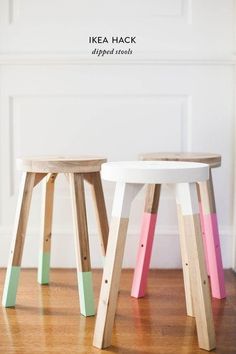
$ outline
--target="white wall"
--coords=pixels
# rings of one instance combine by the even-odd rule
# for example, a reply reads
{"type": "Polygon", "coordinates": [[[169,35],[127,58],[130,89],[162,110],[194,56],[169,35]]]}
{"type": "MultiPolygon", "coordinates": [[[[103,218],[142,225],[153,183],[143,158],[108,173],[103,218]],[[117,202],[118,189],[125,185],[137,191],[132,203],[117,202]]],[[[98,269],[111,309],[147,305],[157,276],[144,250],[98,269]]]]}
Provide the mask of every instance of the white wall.
{"type": "MultiPolygon", "coordinates": [[[[161,151],[201,151],[222,153],[222,167],[214,171],[215,188],[219,220],[224,266],[232,267],[233,146],[235,38],[235,9],[233,0],[123,0],[118,2],[107,0],[0,0],[0,190],[0,265],[5,266],[7,262],[20,175],[15,169],[15,157],[20,155],[49,154],[103,154],[111,160],[135,159],[140,152],[161,151]],[[136,35],[137,41],[133,56],[95,59],[90,53],[93,48],[87,44],[88,35],[136,35]]],[[[180,261],[175,207],[173,198],[169,190],[164,187],[161,202],[160,213],[152,260],[152,267],[181,267],[180,261]]],[[[66,181],[59,177],[57,185],[54,225],[52,266],[75,266],[70,202],[66,181]]],[[[23,261],[23,266],[35,266],[37,262],[37,253],[39,242],[40,208],[40,188],[36,187],[23,261]]],[[[134,203],[131,217],[124,266],[134,266],[144,196],[143,191],[134,203]]],[[[101,258],[98,252],[97,234],[89,191],[87,192],[89,226],[91,237],[92,262],[95,267],[101,266],[101,258]]],[[[114,189],[112,184],[104,183],[108,210],[110,212],[114,189]]]]}

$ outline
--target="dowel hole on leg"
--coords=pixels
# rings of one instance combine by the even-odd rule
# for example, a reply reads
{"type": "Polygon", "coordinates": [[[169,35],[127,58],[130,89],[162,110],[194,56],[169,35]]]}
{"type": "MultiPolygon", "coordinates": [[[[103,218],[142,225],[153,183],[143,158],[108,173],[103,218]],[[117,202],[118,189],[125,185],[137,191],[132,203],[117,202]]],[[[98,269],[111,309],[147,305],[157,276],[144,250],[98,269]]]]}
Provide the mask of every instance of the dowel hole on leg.
{"type": "Polygon", "coordinates": [[[141,243],[141,247],[144,247],[143,243],[142,245],[141,243]]]}
{"type": "Polygon", "coordinates": [[[108,282],[108,280],[105,280],[106,285],[108,282]]]}

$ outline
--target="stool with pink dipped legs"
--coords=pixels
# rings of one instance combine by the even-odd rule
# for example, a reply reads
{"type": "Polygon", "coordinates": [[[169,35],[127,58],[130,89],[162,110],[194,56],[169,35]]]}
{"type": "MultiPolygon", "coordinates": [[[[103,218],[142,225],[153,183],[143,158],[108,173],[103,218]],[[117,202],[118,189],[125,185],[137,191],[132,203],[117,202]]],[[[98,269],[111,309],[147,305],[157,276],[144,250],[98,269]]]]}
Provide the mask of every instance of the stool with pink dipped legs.
{"type": "MultiPolygon", "coordinates": [[[[151,154],[144,154],[140,156],[140,160],[161,161],[182,161],[208,163],[210,169],[209,180],[197,183],[199,204],[204,250],[208,274],[210,278],[212,297],[221,299],[226,297],[223,268],[217,218],[213,185],[211,169],[221,166],[221,156],[217,154],[199,153],[153,153],[151,154]]],[[[131,296],[138,298],[145,296],[148,274],[157,219],[160,193],[161,189],[161,185],[147,185],[146,200],[145,208],[142,219],[141,234],[136,265],[134,275],[131,293],[131,296]]]]}

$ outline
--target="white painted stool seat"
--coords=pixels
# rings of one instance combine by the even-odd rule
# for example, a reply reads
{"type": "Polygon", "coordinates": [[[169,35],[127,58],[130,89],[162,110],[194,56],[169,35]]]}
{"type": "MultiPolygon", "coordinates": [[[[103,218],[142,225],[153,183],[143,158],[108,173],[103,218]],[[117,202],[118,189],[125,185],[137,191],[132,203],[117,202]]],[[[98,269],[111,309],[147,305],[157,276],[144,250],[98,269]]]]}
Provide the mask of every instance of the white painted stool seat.
{"type": "MultiPolygon", "coordinates": [[[[93,344],[98,348],[105,348],[111,345],[112,331],[115,317],[121,271],[130,212],[132,202],[141,188],[147,184],[156,186],[165,183],[174,185],[178,214],[181,250],[183,269],[187,315],[196,317],[196,323],[199,347],[211,351],[215,346],[215,335],[207,273],[205,268],[197,192],[197,182],[207,180],[209,176],[209,165],[200,163],[163,161],[126,161],[106,163],[102,165],[101,172],[103,179],[116,182],[109,233],[107,250],[105,259],[103,275],[94,334],[93,344]]],[[[140,248],[141,252],[146,249],[145,241],[140,248]]]]}
{"type": "Polygon", "coordinates": [[[150,184],[175,183],[188,183],[207,180],[209,176],[209,167],[207,164],[186,162],[164,161],[127,161],[123,162],[110,162],[102,165],[101,174],[103,179],[116,182],[135,183],[150,184]]]}

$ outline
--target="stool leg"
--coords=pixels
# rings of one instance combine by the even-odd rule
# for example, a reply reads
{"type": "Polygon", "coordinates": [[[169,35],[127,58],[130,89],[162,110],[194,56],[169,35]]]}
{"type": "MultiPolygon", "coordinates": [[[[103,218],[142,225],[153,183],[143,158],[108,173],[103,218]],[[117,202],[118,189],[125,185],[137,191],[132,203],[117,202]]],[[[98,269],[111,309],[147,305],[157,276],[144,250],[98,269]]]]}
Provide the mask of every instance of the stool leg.
{"type": "Polygon", "coordinates": [[[15,306],[16,300],[16,295],[18,286],[20,271],[21,262],[23,251],[25,236],[31,201],[32,194],[35,181],[36,173],[23,173],[22,180],[19,195],[17,208],[16,215],[16,219],[13,234],[13,238],[11,248],[10,257],[7,269],[6,276],[3,293],[2,304],[5,307],[10,307],[15,306]]]}
{"type": "Polygon", "coordinates": [[[141,234],[136,264],[133,280],[131,295],[136,298],[144,297],[146,288],[151,256],[156,223],[157,217],[157,213],[159,202],[161,185],[148,185],[147,188],[146,200],[144,212],[142,219],[141,234]]]}
{"type": "Polygon", "coordinates": [[[187,250],[185,231],[184,224],[184,219],[181,210],[180,202],[177,199],[177,211],[179,227],[181,253],[182,263],[184,282],[185,293],[186,305],[187,315],[190,316],[194,317],[194,312],[193,295],[191,289],[190,271],[189,266],[189,256],[187,250]]]}
{"type": "Polygon", "coordinates": [[[43,199],[42,203],[43,207],[43,215],[41,243],[41,249],[39,254],[38,275],[38,282],[41,284],[48,284],[49,282],[50,259],[51,241],[52,222],[53,210],[54,187],[57,174],[51,173],[53,174],[48,174],[47,178],[44,180],[43,187],[43,199]]]}
{"type": "Polygon", "coordinates": [[[73,212],[74,228],[75,242],[76,254],[77,272],[78,284],[80,303],[80,310],[82,315],[87,316],[91,316],[95,315],[94,300],[91,267],[90,258],[89,243],[87,223],[86,208],[85,202],[84,183],[83,174],[75,173],[70,173],[69,177],[71,189],[72,203],[73,212]]]}
{"type": "Polygon", "coordinates": [[[204,217],[202,204],[200,190],[199,184],[197,184],[197,188],[199,204],[200,219],[201,223],[202,234],[204,250],[206,265],[207,273],[209,276],[209,264],[207,250],[206,239],[206,235],[204,221],[204,217]]]}
{"type": "Polygon", "coordinates": [[[142,186],[137,184],[126,184],[121,182],[117,183],[113,205],[112,214],[112,220],[110,226],[107,251],[105,259],[105,264],[103,274],[102,283],[98,307],[98,311],[96,321],[94,334],[93,345],[99,348],[107,348],[111,343],[112,331],[116,309],[119,286],[120,277],[123,257],[130,210],[131,202],[142,186]]]}
{"type": "Polygon", "coordinates": [[[47,177],[47,173],[36,173],[34,184],[34,187],[40,183],[45,177],[46,175],[47,177]]]}
{"type": "Polygon", "coordinates": [[[220,242],[216,210],[212,177],[210,172],[210,177],[208,181],[204,182],[200,182],[199,185],[203,214],[203,219],[205,234],[209,273],[211,284],[212,296],[215,298],[221,299],[226,297],[224,277],[223,266],[222,262],[220,242]]]}
{"type": "Polygon", "coordinates": [[[106,252],[108,237],[109,228],[108,223],[106,208],[103,190],[101,179],[100,172],[94,172],[92,173],[88,173],[84,174],[84,179],[85,177],[86,181],[90,183],[92,190],[92,195],[95,207],[95,210],[98,227],[99,231],[101,248],[102,252],[102,255],[105,256],[106,252]]]}
{"type": "Polygon", "coordinates": [[[194,313],[196,318],[196,322],[199,346],[203,349],[207,350],[211,350],[215,348],[215,335],[211,303],[210,293],[207,274],[205,264],[203,245],[200,222],[198,201],[196,183],[184,184],[177,184],[176,189],[177,198],[180,202],[183,221],[184,234],[189,263],[190,281],[192,290],[194,306],[194,313]]]}

